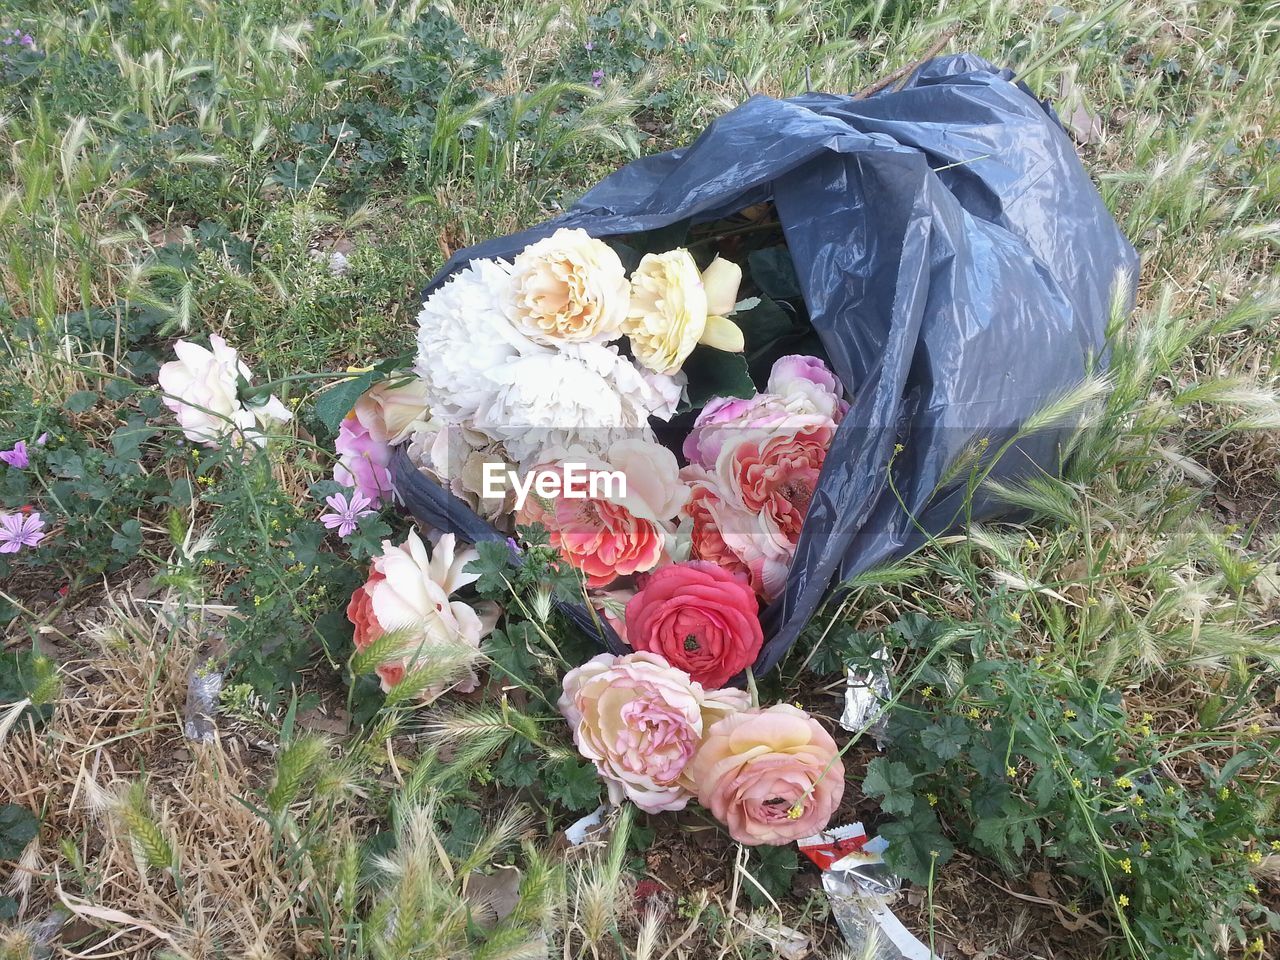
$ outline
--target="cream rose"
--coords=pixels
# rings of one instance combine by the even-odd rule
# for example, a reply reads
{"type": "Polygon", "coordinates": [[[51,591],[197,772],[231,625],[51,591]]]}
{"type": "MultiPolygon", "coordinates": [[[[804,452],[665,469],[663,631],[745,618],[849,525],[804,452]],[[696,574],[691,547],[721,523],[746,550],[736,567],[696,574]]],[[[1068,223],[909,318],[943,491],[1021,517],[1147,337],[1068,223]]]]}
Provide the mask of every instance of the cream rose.
{"type": "Polygon", "coordinates": [[[643,652],[620,657],[603,653],[565,675],[559,707],[572,729],[575,742],[583,756],[592,761],[606,783],[614,804],[626,797],[649,813],[683,809],[696,788],[683,774],[699,747],[706,729],[717,721],[750,706],[746,692],[732,689],[708,691],[659,656],[643,652]]]}
{"type": "Polygon", "coordinates": [[[412,376],[394,386],[383,383],[376,384],[357,401],[353,412],[360,421],[370,426],[371,431],[379,435],[379,439],[391,446],[400,444],[416,431],[430,423],[431,417],[428,400],[428,385],[420,377],[412,376]]]}
{"type": "Polygon", "coordinates": [[[741,270],[736,264],[717,258],[701,275],[689,251],[679,248],[663,254],[646,254],[633,274],[630,307],[621,329],[629,338],[634,356],[646,367],[663,375],[677,372],[698,343],[731,352],[740,352],[745,348],[742,332],[726,315],[732,311],[741,279],[741,270]]]}
{"type": "Polygon", "coordinates": [[[515,258],[511,271],[512,298],[508,313],[514,325],[533,340],[550,345],[560,342],[605,342],[617,338],[620,326],[627,312],[630,290],[623,265],[615,252],[605,243],[589,236],[584,230],[560,228],[550,236],[529,246],[515,258]]]}

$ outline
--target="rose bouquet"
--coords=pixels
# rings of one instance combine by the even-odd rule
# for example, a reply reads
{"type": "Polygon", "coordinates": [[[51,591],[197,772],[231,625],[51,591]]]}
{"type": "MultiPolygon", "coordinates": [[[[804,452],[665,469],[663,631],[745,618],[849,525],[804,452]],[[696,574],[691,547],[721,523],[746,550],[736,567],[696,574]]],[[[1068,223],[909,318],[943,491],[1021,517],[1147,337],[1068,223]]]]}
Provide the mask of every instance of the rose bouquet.
{"type": "MultiPolygon", "coordinates": [[[[776,343],[781,305],[761,294],[739,300],[745,271],[730,255],[697,256],[686,246],[641,254],[578,230],[560,229],[511,259],[474,259],[426,299],[418,316],[418,346],[412,373],[379,382],[358,399],[337,430],[335,478],[366,504],[388,504],[396,495],[392,458],[398,445],[416,470],[482,517],[515,553],[541,543],[572,573],[576,598],[620,646],[567,670],[558,704],[581,754],[594,764],[615,802],[627,797],[647,812],[682,809],[695,796],[744,843],[786,843],[823,826],[842,796],[843,771],[834,742],[815,720],[791,705],[761,709],[739,688],[765,641],[760,612],[781,593],[828,448],[848,407],[841,384],[819,356],[787,352],[776,343]]],[[[476,549],[459,547],[452,532],[435,531],[431,547],[413,530],[402,544],[387,542],[347,609],[359,651],[381,643],[376,671],[384,689],[393,689],[422,665],[454,657],[459,647],[477,649],[498,621],[498,611],[459,599],[456,593],[478,579],[476,549]]],[[[475,690],[477,675],[469,666],[452,683],[420,682],[414,694],[428,700],[446,689],[475,690]]]]}

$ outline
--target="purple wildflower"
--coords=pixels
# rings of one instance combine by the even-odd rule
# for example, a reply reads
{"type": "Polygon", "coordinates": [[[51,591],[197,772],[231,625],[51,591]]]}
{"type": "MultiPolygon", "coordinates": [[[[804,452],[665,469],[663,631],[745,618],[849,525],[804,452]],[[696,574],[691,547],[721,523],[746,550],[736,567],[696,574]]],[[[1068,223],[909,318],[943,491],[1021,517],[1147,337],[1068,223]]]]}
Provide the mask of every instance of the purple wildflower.
{"type": "Polygon", "coordinates": [[[597,69],[592,71],[591,80],[593,86],[599,88],[603,83],[605,76],[605,71],[602,69],[597,69]]]}
{"type": "Polygon", "coordinates": [[[12,449],[5,451],[0,451],[0,460],[12,468],[23,469],[29,467],[30,461],[26,441],[19,440],[12,449]]]}
{"type": "Polygon", "coordinates": [[[345,538],[355,530],[361,518],[376,512],[370,508],[372,502],[358,490],[353,490],[349,498],[345,493],[336,493],[326,498],[326,502],[333,512],[322,514],[320,520],[327,529],[337,528],[339,536],[345,538]]]}
{"type": "Polygon", "coordinates": [[[594,49],[594,45],[593,41],[587,41],[584,45],[584,50],[589,52],[594,49]]]}
{"type": "Polygon", "coordinates": [[[44,446],[47,444],[49,437],[49,433],[46,431],[40,434],[35,443],[39,446],[44,446]]]}
{"type": "Polygon", "coordinates": [[[34,38],[29,34],[24,34],[21,38],[20,43],[25,46],[32,48],[34,47],[34,38]]]}
{"type": "Polygon", "coordinates": [[[12,514],[0,513],[0,553],[16,553],[24,547],[35,547],[45,538],[44,522],[39,512],[33,512],[28,514],[16,513],[12,514]]]}

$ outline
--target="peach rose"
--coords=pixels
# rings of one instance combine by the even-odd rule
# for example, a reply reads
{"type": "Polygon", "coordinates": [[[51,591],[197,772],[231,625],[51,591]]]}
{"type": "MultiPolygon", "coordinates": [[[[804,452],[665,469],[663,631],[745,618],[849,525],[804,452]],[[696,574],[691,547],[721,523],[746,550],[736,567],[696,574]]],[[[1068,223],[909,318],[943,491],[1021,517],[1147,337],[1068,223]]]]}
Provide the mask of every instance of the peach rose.
{"type": "MultiPolygon", "coordinates": [[[[384,540],[382,554],[374,559],[368,581],[355,591],[347,607],[347,616],[354,626],[354,645],[362,651],[388,632],[403,632],[405,637],[399,648],[375,669],[385,690],[391,690],[418,661],[430,658],[432,648],[443,649],[449,658],[456,658],[461,647],[476,648],[495,625],[498,611],[488,608],[478,610],[461,601],[448,599],[454,592],[477,579],[476,575],[463,572],[466,565],[479,555],[473,548],[457,550],[454,534],[443,534],[430,553],[413,529],[403,545],[396,546],[384,540]]],[[[478,681],[473,671],[453,686],[464,693],[474,689],[478,681]]],[[[430,699],[445,691],[445,686],[433,685],[423,692],[430,699]]]]}
{"type": "Polygon", "coordinates": [[[516,257],[511,270],[513,295],[510,317],[520,331],[535,341],[550,345],[560,342],[606,342],[619,337],[619,328],[629,308],[630,286],[620,259],[607,244],[591,237],[583,230],[560,228],[548,237],[529,246],[516,257]]]}
{"type": "Polygon", "coordinates": [[[381,442],[394,446],[404,442],[414,432],[431,424],[432,418],[428,402],[428,385],[420,378],[413,376],[397,381],[394,387],[385,382],[375,385],[358,399],[352,413],[381,442]]]}
{"type": "Polygon", "coordinates": [[[746,579],[711,563],[695,560],[660,568],[652,574],[626,606],[627,641],[636,649],[657,653],[707,687],[719,688],[754,661],[764,642],[756,597],[746,579]]]}
{"type": "Polygon", "coordinates": [[[697,754],[687,768],[688,777],[697,787],[698,801],[728,828],[733,839],[747,845],[783,845],[820,832],[826,827],[844,792],[844,771],[837,746],[825,729],[804,711],[783,703],[764,709],[750,709],[719,720],[710,727],[697,754]]]}
{"type": "Polygon", "coordinates": [[[572,728],[575,742],[582,755],[593,762],[608,787],[612,803],[619,803],[625,795],[646,813],[684,809],[695,786],[682,775],[698,749],[706,729],[719,720],[749,706],[749,697],[742,690],[707,690],[659,656],[646,652],[619,657],[603,653],[565,675],[559,708],[572,728]]]}

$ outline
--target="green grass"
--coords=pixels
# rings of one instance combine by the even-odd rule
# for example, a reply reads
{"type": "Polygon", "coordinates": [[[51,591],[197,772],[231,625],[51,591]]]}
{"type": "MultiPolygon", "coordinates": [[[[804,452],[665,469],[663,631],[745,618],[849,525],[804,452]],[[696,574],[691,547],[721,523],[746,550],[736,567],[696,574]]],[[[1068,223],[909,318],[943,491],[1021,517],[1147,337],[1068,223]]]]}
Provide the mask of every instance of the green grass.
{"type": "MultiPolygon", "coordinates": [[[[328,437],[297,384],[298,435],[251,464],[182,447],[148,386],[173,337],[221,333],[241,348],[258,378],[368,364],[411,348],[416,293],[452,250],[548,218],[628,159],[683,144],[750,93],[858,90],[919,57],[940,37],[1010,68],[1068,118],[1081,108],[1099,117],[1102,135],[1079,149],[1109,206],[1144,258],[1136,312],[1114,319],[1109,393],[1080,402],[1076,457],[1064,478],[1001,492],[1038,517],[1031,525],[975,528],[859,585],[769,684],[769,692],[831,715],[842,665],[887,642],[895,661],[894,743],[865,786],[892,813],[898,869],[929,887],[933,909],[903,910],[916,930],[949,945],[966,938],[1009,955],[1152,957],[1255,956],[1277,949],[1276,738],[1280,316],[1280,4],[1269,2],[1052,4],[782,2],[454,3],[450,9],[355,0],[86,0],[78,5],[0,0],[0,29],[28,31],[36,45],[0,60],[0,447],[48,429],[54,439],[30,475],[0,474],[0,508],[36,502],[61,521],[38,563],[0,560],[1,696],[14,763],[3,782],[43,823],[0,907],[23,912],[0,937],[0,957],[28,957],[31,930],[57,900],[50,869],[72,902],[123,911],[159,930],[81,913],[134,956],[159,947],[177,956],[433,956],[430,930],[453,955],[534,956],[545,941],[594,957],[769,956],[761,928],[781,921],[837,942],[817,902],[788,891],[791,869],[753,854],[705,886],[678,890],[669,918],[635,917],[629,906],[633,880],[697,834],[658,819],[619,826],[608,848],[568,861],[547,841],[599,797],[562,738],[507,707],[460,708],[427,726],[359,685],[349,701],[353,734],[304,733],[302,718],[345,699],[340,609],[386,526],[368,525],[349,560],[321,548],[305,497],[329,475],[328,437]],[[184,765],[151,741],[181,711],[186,671],[196,656],[230,657],[228,717],[245,738],[281,749],[241,771],[204,755],[184,765]],[[470,883],[495,863],[521,867],[520,907],[482,932],[467,922],[470,883]],[[143,662],[165,709],[106,721],[85,706],[143,662]],[[1088,920],[1073,933],[993,891],[989,877],[1088,920]],[[235,843],[250,850],[245,894],[227,910],[218,866],[235,843]],[[762,875],[782,906],[745,919],[755,887],[739,871],[762,875]],[[109,727],[117,770],[79,771],[94,755],[109,727]],[[186,616],[167,619],[117,599],[142,592],[186,616]],[[198,831],[182,798],[193,783],[211,813],[198,831]],[[61,693],[33,646],[65,666],[61,693]],[[329,269],[331,250],[348,258],[345,274],[329,269]]],[[[517,636],[491,655],[503,669],[544,681],[557,667],[517,636]]],[[[851,791],[872,754],[850,753],[851,791]]]]}

